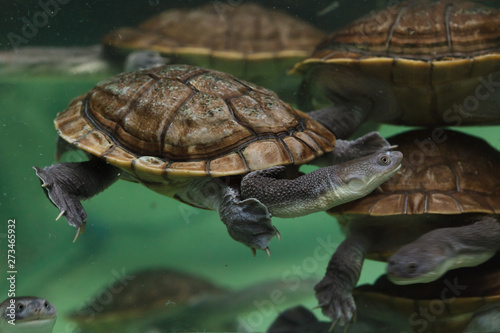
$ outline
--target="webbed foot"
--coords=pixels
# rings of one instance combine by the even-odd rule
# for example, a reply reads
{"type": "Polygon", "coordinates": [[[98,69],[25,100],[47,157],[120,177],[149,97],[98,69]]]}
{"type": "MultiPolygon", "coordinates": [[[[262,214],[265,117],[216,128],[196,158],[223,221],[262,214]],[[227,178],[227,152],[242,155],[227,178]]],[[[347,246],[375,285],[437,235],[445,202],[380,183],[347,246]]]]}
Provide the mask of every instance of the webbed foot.
{"type": "Polygon", "coordinates": [[[258,249],[263,250],[270,254],[268,246],[271,239],[275,236],[280,237],[278,232],[271,222],[271,215],[267,207],[258,200],[254,198],[245,199],[240,201],[235,199],[236,193],[236,189],[230,189],[225,197],[219,211],[222,220],[227,227],[229,235],[234,239],[244,244],[253,249],[258,249]]]}
{"type": "Polygon", "coordinates": [[[81,200],[87,199],[102,191],[118,179],[119,171],[116,167],[110,165],[99,159],[92,159],[88,161],[76,163],[61,163],[48,166],[42,169],[37,167],[33,167],[42,184],[45,193],[51,202],[59,209],[60,213],[57,218],[58,219],[62,216],[66,217],[68,224],[78,229],[74,242],[84,230],[87,217],[86,213],[81,203],[81,200]]]}
{"type": "Polygon", "coordinates": [[[339,164],[375,153],[389,150],[395,148],[377,132],[371,132],[355,140],[337,140],[333,151],[325,155],[314,161],[314,165],[325,166],[339,164]]]}
{"type": "MultiPolygon", "coordinates": [[[[78,196],[73,193],[76,189],[72,184],[68,182],[68,178],[58,172],[56,167],[55,169],[53,165],[41,169],[37,167],[33,167],[42,184],[45,193],[51,202],[59,209],[60,213],[56,219],[57,221],[61,216],[65,216],[69,224],[79,230],[83,229],[85,225],[87,216],[78,196]]],[[[78,231],[77,236],[78,238],[79,233],[78,231]]]]}
{"type": "Polygon", "coordinates": [[[339,288],[339,283],[333,277],[325,276],[315,287],[316,297],[318,300],[318,307],[322,308],[322,313],[332,319],[333,322],[331,331],[337,324],[345,325],[347,327],[353,318],[356,319],[356,306],[351,292],[341,290],[344,288],[339,288]]]}

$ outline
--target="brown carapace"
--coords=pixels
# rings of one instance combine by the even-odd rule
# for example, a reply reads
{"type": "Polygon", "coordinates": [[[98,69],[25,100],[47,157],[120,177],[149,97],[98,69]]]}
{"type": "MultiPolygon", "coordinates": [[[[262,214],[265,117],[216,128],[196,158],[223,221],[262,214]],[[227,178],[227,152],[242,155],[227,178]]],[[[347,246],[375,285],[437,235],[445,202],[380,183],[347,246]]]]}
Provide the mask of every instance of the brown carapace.
{"type": "Polygon", "coordinates": [[[500,93],[500,10],[468,1],[440,1],[428,3],[424,1],[411,1],[398,4],[372,13],[333,33],[318,45],[311,57],[295,65],[291,72],[306,74],[305,80],[310,86],[311,94],[306,93],[301,105],[313,109],[321,108],[333,95],[349,99],[356,95],[370,97],[373,109],[379,109],[381,114],[374,115],[374,119],[388,123],[428,126],[444,125],[449,126],[500,123],[499,97],[500,93]]]}

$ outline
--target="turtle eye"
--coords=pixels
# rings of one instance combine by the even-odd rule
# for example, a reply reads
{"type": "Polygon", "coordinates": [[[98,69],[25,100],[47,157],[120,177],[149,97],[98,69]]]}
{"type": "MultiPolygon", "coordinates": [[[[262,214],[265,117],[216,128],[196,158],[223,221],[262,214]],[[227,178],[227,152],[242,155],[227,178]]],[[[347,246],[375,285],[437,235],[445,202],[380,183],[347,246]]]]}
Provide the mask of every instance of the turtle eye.
{"type": "Polygon", "coordinates": [[[46,300],[44,303],[44,307],[47,309],[50,309],[50,305],[46,300]]]}
{"type": "Polygon", "coordinates": [[[24,306],[23,304],[18,304],[17,307],[17,311],[23,311],[25,307],[24,306]]]}
{"type": "Polygon", "coordinates": [[[385,166],[383,165],[388,165],[392,162],[391,161],[390,157],[386,155],[382,155],[379,159],[378,161],[379,165],[385,166]]]}

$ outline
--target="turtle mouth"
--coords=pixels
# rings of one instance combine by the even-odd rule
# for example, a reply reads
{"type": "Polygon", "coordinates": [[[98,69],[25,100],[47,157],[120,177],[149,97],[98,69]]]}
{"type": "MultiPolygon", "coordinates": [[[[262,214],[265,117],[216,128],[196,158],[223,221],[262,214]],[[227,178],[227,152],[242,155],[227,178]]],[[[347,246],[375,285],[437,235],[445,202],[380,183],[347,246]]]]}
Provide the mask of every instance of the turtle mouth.
{"type": "Polygon", "coordinates": [[[22,325],[23,327],[28,326],[36,327],[39,326],[48,325],[54,322],[57,316],[57,315],[53,314],[55,315],[39,315],[31,316],[27,318],[20,319],[16,319],[16,325],[22,325]]]}

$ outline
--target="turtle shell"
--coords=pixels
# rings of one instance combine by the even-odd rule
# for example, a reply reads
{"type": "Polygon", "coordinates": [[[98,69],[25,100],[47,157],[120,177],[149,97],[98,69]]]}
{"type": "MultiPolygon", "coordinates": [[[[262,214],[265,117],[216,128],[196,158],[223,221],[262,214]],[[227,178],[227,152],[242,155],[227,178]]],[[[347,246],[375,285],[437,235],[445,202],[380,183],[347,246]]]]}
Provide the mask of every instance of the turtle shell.
{"type": "Polygon", "coordinates": [[[220,287],[205,279],[182,272],[164,268],[154,268],[135,272],[131,275],[127,275],[127,279],[119,279],[112,283],[102,290],[86,304],[79,308],[70,315],[70,319],[75,322],[82,328],[89,328],[89,332],[99,329],[99,331],[111,331],[116,327],[125,326],[141,319],[160,317],[174,322],[176,315],[186,307],[204,298],[220,296],[231,293],[227,289],[220,287]]]}
{"type": "Polygon", "coordinates": [[[292,69],[293,73],[308,73],[306,78],[310,83],[313,95],[306,97],[305,107],[316,108],[332,102],[328,98],[337,93],[348,98],[353,92],[360,95],[358,88],[375,99],[374,109],[378,106],[384,115],[376,116],[376,120],[389,123],[426,126],[441,125],[463,125],[500,123],[498,108],[500,77],[500,10],[465,1],[440,1],[429,4],[425,1],[415,2],[406,2],[372,13],[333,33],[319,44],[311,57],[299,63],[292,69]],[[336,87],[334,81],[342,82],[343,86],[336,87]],[[330,90],[330,96],[325,96],[324,89],[330,90]],[[355,80],[350,88],[345,84],[355,80]],[[388,99],[397,101],[394,106],[388,99]],[[388,108],[396,109],[388,113],[388,108]]]}
{"type": "Polygon", "coordinates": [[[486,308],[495,304],[500,304],[500,282],[499,257],[497,256],[487,262],[474,268],[462,268],[450,271],[438,280],[426,284],[396,285],[389,281],[386,275],[381,276],[373,285],[363,285],[353,289],[353,295],[360,310],[359,318],[370,317],[377,319],[382,319],[381,313],[386,311],[392,315],[384,315],[392,322],[399,321],[407,325],[413,323],[412,329],[416,332],[462,332],[476,314],[486,308]],[[428,314],[432,314],[432,320],[428,320],[428,314]],[[426,325],[421,324],[424,321],[426,325]]]}
{"type": "Polygon", "coordinates": [[[398,150],[404,155],[399,172],[381,186],[382,192],[376,191],[365,197],[334,208],[328,211],[333,214],[358,214],[374,216],[402,215],[479,213],[496,214],[500,212],[500,153],[482,139],[459,132],[437,128],[433,130],[425,130],[409,131],[392,137],[387,140],[391,143],[398,146],[398,150]]]}
{"type": "Polygon", "coordinates": [[[166,183],[174,179],[190,177],[215,177],[244,174],[256,170],[278,165],[303,164],[333,149],[335,136],[307,115],[290,107],[279,99],[275,93],[240,80],[228,74],[185,65],[170,65],[142,71],[122,74],[99,84],[87,93],[73,100],[67,109],[56,116],[55,125],[60,137],[71,144],[124,170],[142,183],[151,182],[166,183]]]}
{"type": "Polygon", "coordinates": [[[104,37],[103,43],[108,54],[121,54],[136,50],[153,50],[172,58],[170,63],[183,63],[221,70],[246,79],[262,75],[269,79],[269,73],[281,72],[285,73],[294,63],[310,55],[316,45],[324,38],[325,34],[308,23],[292,17],[280,11],[264,8],[252,3],[244,3],[233,6],[214,2],[195,9],[174,9],[163,12],[142,23],[136,28],[127,27],[116,29],[104,37]]]}

